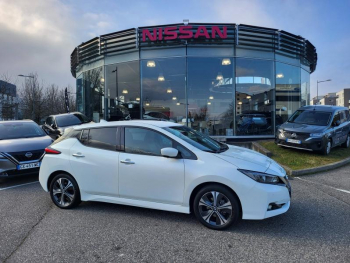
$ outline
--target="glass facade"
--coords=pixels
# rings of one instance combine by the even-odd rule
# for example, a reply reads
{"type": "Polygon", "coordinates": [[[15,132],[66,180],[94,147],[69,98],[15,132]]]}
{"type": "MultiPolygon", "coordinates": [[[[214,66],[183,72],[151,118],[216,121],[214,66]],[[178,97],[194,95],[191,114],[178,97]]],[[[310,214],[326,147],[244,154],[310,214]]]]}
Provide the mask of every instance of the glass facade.
{"type": "Polygon", "coordinates": [[[278,61],[274,54],[260,58],[254,52],[254,58],[249,58],[249,49],[244,53],[244,57],[230,55],[226,56],[222,53],[209,54],[201,53],[197,55],[176,55],[170,50],[162,49],[161,55],[149,56],[145,59],[116,63],[86,70],[77,74],[77,109],[98,123],[102,119],[109,121],[136,119],[146,119],[151,120],[158,119],[165,120],[186,125],[211,136],[240,137],[274,137],[276,128],[290,117],[292,113],[301,106],[308,105],[310,100],[310,73],[299,65],[278,61]]]}

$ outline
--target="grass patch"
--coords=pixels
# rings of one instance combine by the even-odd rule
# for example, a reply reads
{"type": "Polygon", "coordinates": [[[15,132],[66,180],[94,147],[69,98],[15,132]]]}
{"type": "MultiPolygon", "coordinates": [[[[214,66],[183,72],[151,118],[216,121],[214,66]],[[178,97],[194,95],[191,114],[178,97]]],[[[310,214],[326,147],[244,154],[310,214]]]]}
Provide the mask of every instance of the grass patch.
{"type": "Polygon", "coordinates": [[[273,141],[265,141],[258,143],[268,150],[272,152],[272,159],[281,164],[287,166],[293,170],[297,170],[317,167],[337,162],[349,157],[350,157],[350,149],[343,148],[339,146],[331,149],[331,153],[327,156],[323,155],[320,153],[312,152],[277,146],[273,141]]]}

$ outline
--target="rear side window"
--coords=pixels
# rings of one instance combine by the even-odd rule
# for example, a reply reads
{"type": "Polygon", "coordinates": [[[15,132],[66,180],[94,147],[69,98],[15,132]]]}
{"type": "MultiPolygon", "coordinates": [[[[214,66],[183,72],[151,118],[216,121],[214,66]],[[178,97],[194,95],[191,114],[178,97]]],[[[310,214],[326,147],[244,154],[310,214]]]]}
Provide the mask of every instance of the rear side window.
{"type": "Polygon", "coordinates": [[[119,147],[120,136],[119,129],[116,127],[109,127],[107,128],[90,129],[87,142],[85,139],[85,145],[87,146],[101,149],[106,150],[116,151],[119,147]]]}

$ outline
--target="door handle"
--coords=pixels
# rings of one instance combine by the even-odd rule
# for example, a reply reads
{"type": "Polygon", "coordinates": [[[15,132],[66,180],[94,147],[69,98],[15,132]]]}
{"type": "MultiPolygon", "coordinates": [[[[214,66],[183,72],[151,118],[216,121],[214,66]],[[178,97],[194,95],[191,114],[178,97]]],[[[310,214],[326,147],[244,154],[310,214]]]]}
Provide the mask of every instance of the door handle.
{"type": "Polygon", "coordinates": [[[77,153],[71,154],[75,157],[86,157],[79,152],[77,153]]]}
{"type": "Polygon", "coordinates": [[[133,162],[129,159],[125,159],[127,160],[122,160],[119,162],[126,164],[135,164],[135,162],[133,162]]]}

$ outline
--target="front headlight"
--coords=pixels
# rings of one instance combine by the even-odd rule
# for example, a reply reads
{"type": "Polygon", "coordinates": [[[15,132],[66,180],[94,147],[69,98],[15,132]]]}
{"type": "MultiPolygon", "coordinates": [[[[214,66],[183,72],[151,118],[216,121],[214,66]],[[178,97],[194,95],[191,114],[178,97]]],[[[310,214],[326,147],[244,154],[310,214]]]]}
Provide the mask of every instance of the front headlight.
{"type": "Polygon", "coordinates": [[[283,129],[278,129],[280,136],[284,138],[285,137],[283,129]]]}
{"type": "Polygon", "coordinates": [[[321,133],[314,133],[310,134],[310,137],[321,137],[325,134],[321,133]]]}
{"type": "Polygon", "coordinates": [[[283,184],[283,183],[279,176],[268,174],[260,172],[238,169],[238,171],[239,171],[252,179],[258,182],[268,184],[283,184]]]}

